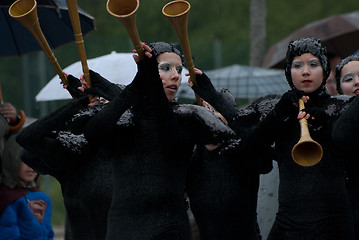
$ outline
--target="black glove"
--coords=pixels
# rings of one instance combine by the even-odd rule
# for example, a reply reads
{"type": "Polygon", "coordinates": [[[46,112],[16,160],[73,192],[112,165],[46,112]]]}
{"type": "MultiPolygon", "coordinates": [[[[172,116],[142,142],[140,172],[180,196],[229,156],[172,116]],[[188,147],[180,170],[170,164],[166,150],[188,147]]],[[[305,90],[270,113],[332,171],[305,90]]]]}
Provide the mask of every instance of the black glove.
{"type": "Polygon", "coordinates": [[[309,107],[304,109],[301,111],[308,113],[306,114],[310,114],[310,119],[309,117],[308,122],[314,126],[322,126],[326,124],[329,118],[329,117],[325,111],[324,110],[324,109],[317,107],[309,107]]]}
{"type": "Polygon", "coordinates": [[[137,64],[137,68],[138,70],[136,75],[133,80],[129,85],[129,86],[137,91],[142,92],[144,92],[149,87],[153,87],[152,84],[156,81],[160,82],[162,87],[162,82],[157,80],[160,79],[158,69],[158,64],[157,60],[154,56],[150,58],[149,58],[145,55],[144,59],[139,61],[137,64]]]}
{"type": "Polygon", "coordinates": [[[68,84],[67,89],[72,96],[78,99],[84,96],[86,96],[86,94],[79,90],[79,89],[77,88],[82,86],[81,81],[77,78],[71,75],[69,75],[67,76],[68,84]]]}
{"type": "Polygon", "coordinates": [[[122,92],[121,88],[116,85],[116,84],[112,83],[103,77],[98,73],[91,70],[90,69],[90,74],[91,88],[85,89],[85,93],[87,94],[91,94],[91,95],[103,97],[108,100],[111,100],[117,96],[122,92]]]}
{"type": "Polygon", "coordinates": [[[299,99],[303,96],[304,96],[304,91],[298,90],[290,90],[283,94],[281,98],[274,108],[274,111],[281,120],[283,120],[288,117],[296,117],[299,111],[298,104],[299,99]]]}
{"type": "Polygon", "coordinates": [[[200,74],[196,74],[196,79],[197,85],[193,84],[192,88],[195,92],[197,94],[203,99],[208,102],[211,103],[211,99],[212,101],[218,93],[211,82],[211,81],[205,73],[203,71],[203,74],[199,75],[200,74]]]}

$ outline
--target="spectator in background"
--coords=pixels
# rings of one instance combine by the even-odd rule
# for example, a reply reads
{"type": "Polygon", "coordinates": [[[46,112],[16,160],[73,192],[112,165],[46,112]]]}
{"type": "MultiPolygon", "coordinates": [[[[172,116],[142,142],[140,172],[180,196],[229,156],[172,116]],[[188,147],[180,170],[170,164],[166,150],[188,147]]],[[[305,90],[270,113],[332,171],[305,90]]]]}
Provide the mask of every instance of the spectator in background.
{"type": "Polygon", "coordinates": [[[16,134],[12,134],[7,140],[4,146],[4,152],[2,156],[2,172],[0,188],[0,240],[30,239],[34,240],[53,239],[54,233],[51,224],[51,218],[52,208],[50,198],[44,193],[38,190],[36,182],[38,174],[21,160],[20,155],[22,149],[15,141],[16,134]]]}
{"type": "Polygon", "coordinates": [[[335,68],[337,65],[341,60],[342,59],[338,56],[332,53],[328,53],[328,57],[331,68],[331,71],[329,76],[326,82],[326,85],[325,85],[329,92],[329,93],[331,96],[338,95],[337,87],[336,82],[335,68]]]}
{"type": "MultiPolygon", "coordinates": [[[[0,157],[4,150],[4,146],[6,139],[11,133],[9,127],[15,125],[19,122],[19,118],[17,117],[16,108],[10,103],[7,102],[0,105],[0,157]]],[[[1,157],[0,158],[0,167],[1,165],[1,157]]],[[[1,175],[1,168],[0,170],[0,177],[1,175]]]]}

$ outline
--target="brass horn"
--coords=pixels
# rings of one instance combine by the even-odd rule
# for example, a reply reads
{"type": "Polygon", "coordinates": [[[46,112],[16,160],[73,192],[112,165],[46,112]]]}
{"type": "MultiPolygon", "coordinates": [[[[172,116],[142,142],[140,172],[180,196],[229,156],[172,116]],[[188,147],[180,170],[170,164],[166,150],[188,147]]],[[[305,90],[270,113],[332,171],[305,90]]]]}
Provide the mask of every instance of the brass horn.
{"type": "Polygon", "coordinates": [[[64,84],[68,84],[68,81],[60,66],[57,61],[57,60],[52,52],[50,47],[45,38],[39,24],[37,13],[37,2],[34,0],[17,0],[10,6],[9,11],[9,15],[13,18],[19,22],[26,28],[27,28],[34,37],[48,58],[50,62],[53,66],[56,72],[64,84]]]}
{"type": "Polygon", "coordinates": [[[145,58],[144,57],[144,51],[142,47],[142,44],[140,40],[136,25],[136,13],[139,7],[139,0],[108,0],[106,6],[108,12],[115,17],[120,20],[120,21],[125,27],[137,52],[141,59],[145,58]]]}
{"type": "MultiPolygon", "coordinates": [[[[81,29],[80,19],[79,16],[77,2],[76,0],[66,0],[66,2],[68,9],[74,33],[75,40],[78,50],[82,67],[84,78],[89,87],[91,88],[91,83],[90,79],[89,68],[87,63],[87,59],[85,49],[83,37],[81,29]]],[[[91,95],[89,95],[89,98],[90,102],[93,97],[92,95],[91,95]]]]}
{"type": "MultiPolygon", "coordinates": [[[[194,66],[191,53],[190,46],[188,38],[188,16],[190,8],[190,4],[186,1],[182,0],[177,0],[168,3],[163,7],[162,12],[165,15],[172,25],[176,32],[180,41],[180,44],[184,54],[187,68],[188,70],[193,84],[197,84],[196,80],[196,76],[194,70],[194,66]]],[[[197,94],[195,94],[197,103],[200,105],[201,100],[197,94]]]]}
{"type": "Polygon", "coordinates": [[[89,68],[87,63],[87,59],[85,49],[83,37],[81,29],[80,19],[79,16],[77,2],[76,0],[66,0],[66,2],[68,9],[74,33],[75,40],[78,50],[82,67],[86,83],[91,87],[90,77],[89,72],[89,68]]]}
{"type": "MultiPolygon", "coordinates": [[[[292,148],[292,157],[294,161],[298,164],[302,166],[313,166],[319,162],[322,158],[323,154],[323,150],[320,144],[312,139],[310,136],[308,127],[308,123],[306,119],[302,118],[301,120],[300,118],[300,126],[301,130],[300,139],[296,145],[292,148]]],[[[299,108],[300,110],[304,109],[304,103],[302,99],[299,99],[299,108]]]]}

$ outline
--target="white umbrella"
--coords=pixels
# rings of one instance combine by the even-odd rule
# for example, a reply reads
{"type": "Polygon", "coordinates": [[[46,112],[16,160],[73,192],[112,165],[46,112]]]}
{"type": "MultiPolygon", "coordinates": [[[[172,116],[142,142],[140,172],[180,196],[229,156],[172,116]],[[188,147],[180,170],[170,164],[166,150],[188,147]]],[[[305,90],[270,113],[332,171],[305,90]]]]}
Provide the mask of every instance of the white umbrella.
{"type": "MultiPolygon", "coordinates": [[[[137,66],[132,56],[134,53],[120,53],[112,52],[112,53],[88,60],[87,62],[90,69],[98,73],[105,78],[114,83],[128,85],[134,77],[137,71],[137,66]]],[[[36,96],[36,101],[46,101],[70,99],[72,98],[68,91],[61,86],[59,77],[55,75],[36,96]]],[[[191,88],[187,85],[188,77],[184,75],[189,71],[186,68],[182,73],[182,81],[181,86],[176,96],[179,97],[194,99],[194,94],[191,88]]],[[[76,77],[80,77],[82,74],[82,69],[81,62],[79,61],[63,69],[63,71],[76,77]]]]}

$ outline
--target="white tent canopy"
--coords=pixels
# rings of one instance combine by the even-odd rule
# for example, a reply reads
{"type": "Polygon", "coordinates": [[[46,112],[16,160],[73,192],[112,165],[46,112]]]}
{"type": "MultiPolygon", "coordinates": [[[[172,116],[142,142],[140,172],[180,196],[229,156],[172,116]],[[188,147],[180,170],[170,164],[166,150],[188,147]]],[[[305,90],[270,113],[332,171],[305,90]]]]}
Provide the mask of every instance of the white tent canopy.
{"type": "MultiPolygon", "coordinates": [[[[113,52],[109,54],[88,60],[87,62],[89,69],[99,73],[102,76],[111,82],[125,85],[130,84],[137,71],[137,66],[132,56],[134,53],[119,53],[113,52]]],[[[72,98],[68,91],[61,86],[60,79],[56,74],[36,96],[36,101],[46,101],[70,99],[72,98]]],[[[188,77],[184,75],[189,71],[185,68],[182,74],[182,81],[181,86],[177,94],[177,97],[194,98],[193,90],[187,85],[188,77]]],[[[82,69],[81,62],[79,61],[63,69],[63,71],[74,76],[79,78],[83,74],[82,69]]]]}
{"type": "Polygon", "coordinates": [[[235,64],[230,66],[208,71],[205,72],[211,80],[214,86],[220,88],[225,88],[229,89],[232,94],[235,98],[254,99],[270,94],[282,94],[288,90],[290,90],[283,70],[267,69],[262,68],[258,67],[246,66],[235,64]]]}

